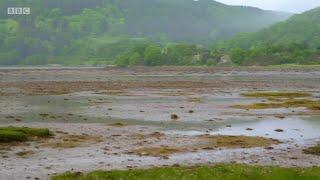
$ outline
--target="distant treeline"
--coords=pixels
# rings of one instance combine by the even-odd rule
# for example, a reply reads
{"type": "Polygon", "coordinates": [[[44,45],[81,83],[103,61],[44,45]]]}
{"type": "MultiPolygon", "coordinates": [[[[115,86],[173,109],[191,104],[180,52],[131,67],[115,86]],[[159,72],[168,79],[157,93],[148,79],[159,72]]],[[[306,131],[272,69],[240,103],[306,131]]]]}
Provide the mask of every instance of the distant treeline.
{"type": "Polygon", "coordinates": [[[320,64],[320,8],[316,8],[302,14],[296,15],[286,21],[274,25],[269,28],[253,33],[240,34],[227,41],[220,42],[213,45],[213,49],[230,54],[232,59],[236,64],[245,65],[258,65],[281,64],[286,64],[290,63],[299,64],[320,64]]]}
{"type": "Polygon", "coordinates": [[[192,45],[184,44],[169,44],[165,46],[156,45],[156,44],[141,43],[130,50],[124,53],[117,57],[115,64],[119,66],[132,66],[141,65],[150,66],[173,65],[177,66],[182,65],[214,65],[218,63],[220,59],[220,54],[216,53],[213,53],[207,49],[201,46],[192,45]]]}
{"type": "Polygon", "coordinates": [[[98,64],[115,64],[122,66],[144,65],[148,66],[171,65],[213,65],[218,64],[222,56],[229,55],[233,63],[239,65],[266,65],[294,63],[299,64],[320,64],[320,7],[295,16],[285,21],[276,23],[286,19],[290,14],[265,11],[254,8],[229,6],[210,0],[137,0],[133,1],[123,0],[70,0],[6,0],[0,2],[0,6],[6,13],[6,7],[31,7],[31,16],[15,16],[0,14],[0,65],[35,65],[58,64],[72,65],[87,64],[91,65],[98,64]],[[261,29],[275,23],[271,27],[261,29]]]}
{"type": "MultiPolygon", "coordinates": [[[[6,12],[6,7],[31,7],[31,15],[25,16],[0,14],[0,65],[8,65],[71,64],[111,64],[128,52],[142,44],[154,44],[154,48],[160,46],[163,56],[172,56],[163,52],[166,48],[170,54],[174,42],[186,47],[190,44],[200,44],[206,46],[240,32],[252,32],[285,19],[291,14],[259,10],[255,8],[229,6],[210,0],[201,0],[197,1],[187,0],[83,0],[1,0],[0,5],[2,12],[6,12]]],[[[192,59],[198,56],[193,52],[189,52],[178,58],[181,62],[162,57],[166,61],[161,63],[142,63],[145,64],[194,64],[192,59]]],[[[207,65],[207,60],[213,58],[200,52],[203,48],[196,48],[201,57],[206,58],[200,61],[207,65]]]]}

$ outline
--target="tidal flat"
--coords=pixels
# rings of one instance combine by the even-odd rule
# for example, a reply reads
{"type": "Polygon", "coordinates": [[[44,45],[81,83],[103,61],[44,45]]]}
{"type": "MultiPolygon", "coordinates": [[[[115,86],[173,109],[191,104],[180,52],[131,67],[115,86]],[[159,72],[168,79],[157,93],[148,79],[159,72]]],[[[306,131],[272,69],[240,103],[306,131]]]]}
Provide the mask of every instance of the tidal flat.
{"type": "Polygon", "coordinates": [[[299,167],[320,167],[320,159],[318,148],[320,141],[320,67],[305,68],[267,67],[236,67],[218,68],[197,67],[117,68],[113,67],[103,68],[36,67],[32,68],[0,68],[0,129],[21,127],[47,129],[50,133],[50,138],[32,138],[24,142],[0,142],[0,179],[18,179],[35,178],[48,179],[52,176],[69,171],[85,173],[97,170],[113,170],[142,169],[177,165],[188,166],[209,165],[234,163],[264,166],[299,167]]]}

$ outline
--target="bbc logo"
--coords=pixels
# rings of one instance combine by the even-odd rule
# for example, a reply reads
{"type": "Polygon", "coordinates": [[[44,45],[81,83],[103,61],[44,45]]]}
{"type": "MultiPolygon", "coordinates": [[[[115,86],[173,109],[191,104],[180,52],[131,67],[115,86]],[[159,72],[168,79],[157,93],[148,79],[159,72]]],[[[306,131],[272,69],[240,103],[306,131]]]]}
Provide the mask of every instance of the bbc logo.
{"type": "Polygon", "coordinates": [[[7,8],[7,14],[10,15],[30,15],[31,13],[31,9],[28,7],[11,7],[7,8]]]}

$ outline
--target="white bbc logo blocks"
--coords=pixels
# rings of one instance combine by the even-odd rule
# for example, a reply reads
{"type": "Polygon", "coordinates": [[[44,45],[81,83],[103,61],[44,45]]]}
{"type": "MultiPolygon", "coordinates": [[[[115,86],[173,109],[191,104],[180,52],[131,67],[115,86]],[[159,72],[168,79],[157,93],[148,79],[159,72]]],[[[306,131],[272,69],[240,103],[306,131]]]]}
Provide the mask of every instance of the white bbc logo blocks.
{"type": "Polygon", "coordinates": [[[23,14],[28,15],[32,12],[31,11],[30,8],[23,8],[23,14]]]}
{"type": "Polygon", "coordinates": [[[7,8],[7,14],[10,15],[27,15],[31,14],[31,9],[28,7],[11,7],[7,8]]]}
{"type": "Polygon", "coordinates": [[[8,15],[12,15],[15,14],[15,9],[13,8],[7,8],[7,13],[8,15]]]}

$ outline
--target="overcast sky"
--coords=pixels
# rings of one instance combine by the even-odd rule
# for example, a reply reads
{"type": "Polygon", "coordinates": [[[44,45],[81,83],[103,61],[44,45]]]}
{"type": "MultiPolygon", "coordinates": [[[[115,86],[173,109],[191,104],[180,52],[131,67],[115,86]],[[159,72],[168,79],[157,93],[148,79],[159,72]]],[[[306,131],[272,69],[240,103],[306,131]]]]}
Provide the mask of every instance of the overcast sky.
{"type": "Polygon", "coordinates": [[[245,5],[257,7],[264,9],[271,10],[284,11],[298,13],[320,6],[320,0],[215,0],[226,4],[235,5],[245,5]]]}

